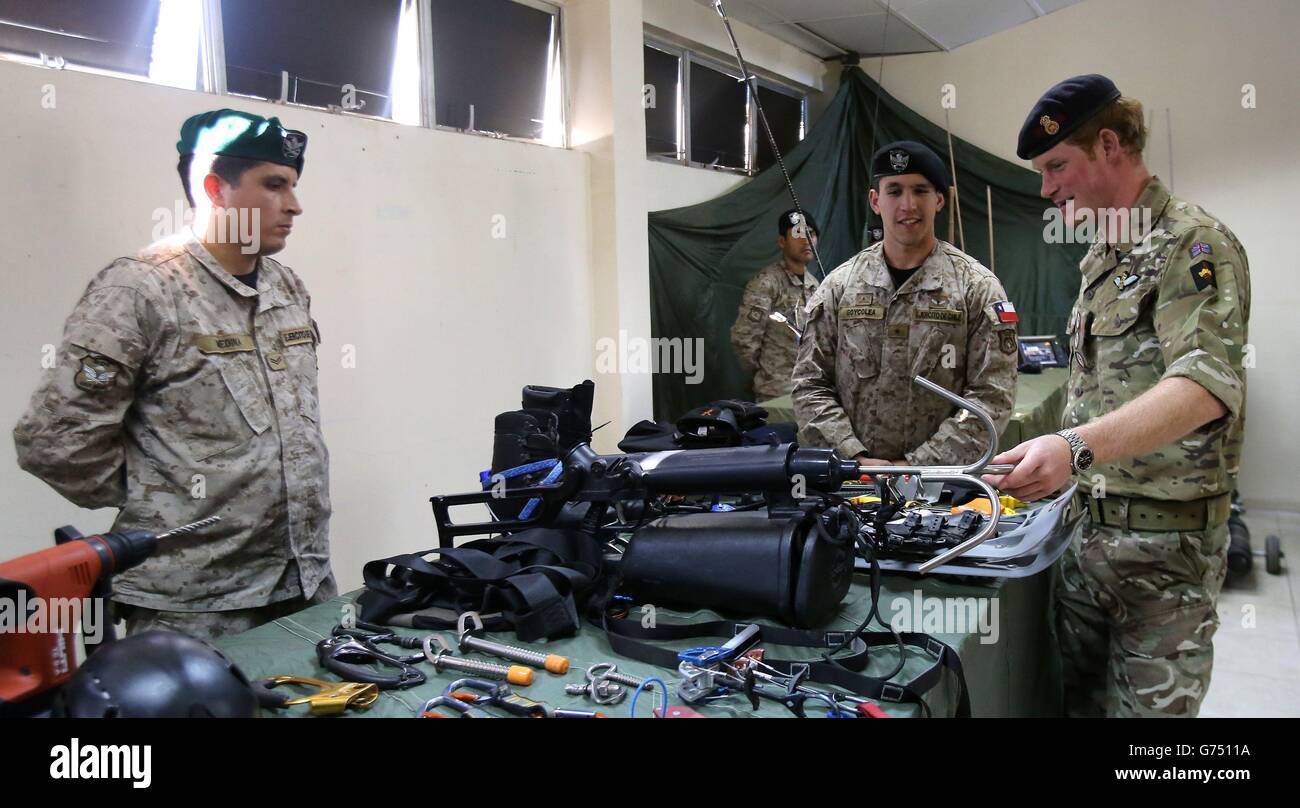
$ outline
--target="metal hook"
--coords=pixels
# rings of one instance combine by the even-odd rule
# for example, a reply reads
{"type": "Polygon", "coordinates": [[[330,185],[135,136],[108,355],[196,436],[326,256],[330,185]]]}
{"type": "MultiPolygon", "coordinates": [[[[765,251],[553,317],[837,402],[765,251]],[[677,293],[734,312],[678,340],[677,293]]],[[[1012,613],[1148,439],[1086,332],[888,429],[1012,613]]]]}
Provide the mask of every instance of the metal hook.
{"type": "Polygon", "coordinates": [[[484,625],[479,614],[475,611],[468,611],[459,615],[457,623],[457,635],[463,637],[467,634],[466,625],[467,619],[472,620],[474,627],[470,632],[483,630],[484,625]]]}
{"type": "Polygon", "coordinates": [[[441,654],[449,654],[452,650],[446,639],[440,634],[433,633],[426,636],[422,643],[422,647],[425,658],[430,662],[436,665],[441,654]],[[432,645],[435,641],[442,650],[436,654],[432,651],[432,645]]]}

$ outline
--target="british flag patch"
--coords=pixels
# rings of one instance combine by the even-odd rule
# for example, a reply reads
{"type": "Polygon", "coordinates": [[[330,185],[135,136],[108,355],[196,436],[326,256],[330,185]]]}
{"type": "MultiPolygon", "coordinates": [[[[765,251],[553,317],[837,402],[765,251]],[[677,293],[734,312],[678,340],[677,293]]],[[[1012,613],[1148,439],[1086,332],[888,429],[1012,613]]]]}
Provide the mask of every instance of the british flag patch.
{"type": "Polygon", "coordinates": [[[994,303],[993,308],[999,322],[1006,324],[1011,324],[1018,323],[1018,315],[1013,304],[1009,301],[994,303]]]}
{"type": "Polygon", "coordinates": [[[1191,258],[1196,258],[1203,255],[1208,255],[1212,254],[1212,250],[1211,245],[1205,242],[1195,242],[1190,249],[1191,258]]]}

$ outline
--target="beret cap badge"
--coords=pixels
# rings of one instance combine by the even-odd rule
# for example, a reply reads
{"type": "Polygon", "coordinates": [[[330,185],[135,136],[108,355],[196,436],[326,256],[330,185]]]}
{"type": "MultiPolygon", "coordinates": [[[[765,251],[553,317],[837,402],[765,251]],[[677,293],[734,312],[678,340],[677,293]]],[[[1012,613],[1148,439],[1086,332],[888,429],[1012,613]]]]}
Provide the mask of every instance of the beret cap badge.
{"type": "Polygon", "coordinates": [[[892,169],[897,172],[901,172],[908,166],[910,155],[905,151],[901,149],[894,149],[889,152],[889,158],[892,169]]]}
{"type": "Polygon", "coordinates": [[[1048,135],[1055,135],[1059,130],[1059,124],[1047,115],[1043,115],[1039,121],[1040,124],[1048,135]]]}
{"type": "Polygon", "coordinates": [[[286,158],[295,160],[299,158],[306,144],[306,139],[303,135],[287,130],[284,134],[282,144],[283,153],[286,158]]]}

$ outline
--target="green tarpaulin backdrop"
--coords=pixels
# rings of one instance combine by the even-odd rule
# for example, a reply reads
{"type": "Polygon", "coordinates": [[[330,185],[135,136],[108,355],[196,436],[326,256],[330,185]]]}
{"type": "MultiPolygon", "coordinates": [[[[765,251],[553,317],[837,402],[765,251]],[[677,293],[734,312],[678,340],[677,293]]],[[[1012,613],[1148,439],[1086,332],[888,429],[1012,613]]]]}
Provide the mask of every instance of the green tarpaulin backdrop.
{"type": "MultiPolygon", "coordinates": [[[[775,224],[779,213],[793,206],[779,169],[774,166],[726,195],[699,205],[649,213],[650,282],[652,334],[663,338],[703,338],[703,374],[699,384],[686,384],[687,376],[661,373],[654,377],[654,417],[668,420],[711,400],[750,395],[748,375],[739,367],[728,338],[744,285],[757,270],[777,256],[775,224]]],[[[922,142],[947,159],[947,133],[885,93],[858,67],[847,67],[835,98],[803,141],[784,158],[801,204],[821,225],[820,256],[828,273],[870,243],[863,235],[879,223],[867,202],[871,148],[902,138],[922,142]]],[[[986,188],[992,187],[996,271],[1021,317],[1020,334],[1061,334],[1080,281],[1077,266],[1085,247],[1044,243],[1044,212],[1051,205],[1040,197],[1038,175],[954,137],[953,141],[966,251],[989,266],[986,188]]],[[[947,211],[939,213],[938,234],[947,239],[947,211]]]]}

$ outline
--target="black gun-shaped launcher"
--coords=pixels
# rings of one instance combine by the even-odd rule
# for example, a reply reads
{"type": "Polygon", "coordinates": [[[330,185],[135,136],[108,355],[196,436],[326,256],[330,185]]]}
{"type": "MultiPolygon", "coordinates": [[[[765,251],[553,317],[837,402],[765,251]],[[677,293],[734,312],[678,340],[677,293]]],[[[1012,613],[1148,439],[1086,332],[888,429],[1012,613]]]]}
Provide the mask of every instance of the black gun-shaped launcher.
{"type": "Polygon", "coordinates": [[[627,512],[637,513],[647,500],[662,495],[763,495],[774,519],[799,508],[797,493],[810,498],[838,491],[843,484],[869,474],[886,486],[901,477],[919,477],[921,481],[963,482],[981,489],[991,502],[992,516],[974,536],[921,565],[922,573],[949,562],[994,535],[1001,511],[998,493],[978,476],[982,473],[1006,473],[1010,467],[988,465],[995,449],[996,429],[990,417],[976,405],[919,376],[915,382],[976,416],[987,429],[987,446],[981,458],[967,466],[866,466],[828,449],[800,448],[795,444],[709,449],[674,450],[610,455],[597,454],[588,443],[577,444],[562,460],[564,468],[556,483],[505,490],[495,486],[485,491],[431,497],[441,547],[451,547],[456,536],[508,533],[535,527],[550,527],[576,517],[592,534],[609,527],[610,516],[618,518],[613,524],[629,528],[627,512]],[[540,501],[528,518],[454,524],[449,510],[457,506],[533,499],[540,501]],[[591,504],[582,515],[574,517],[574,505],[591,504]]]}

